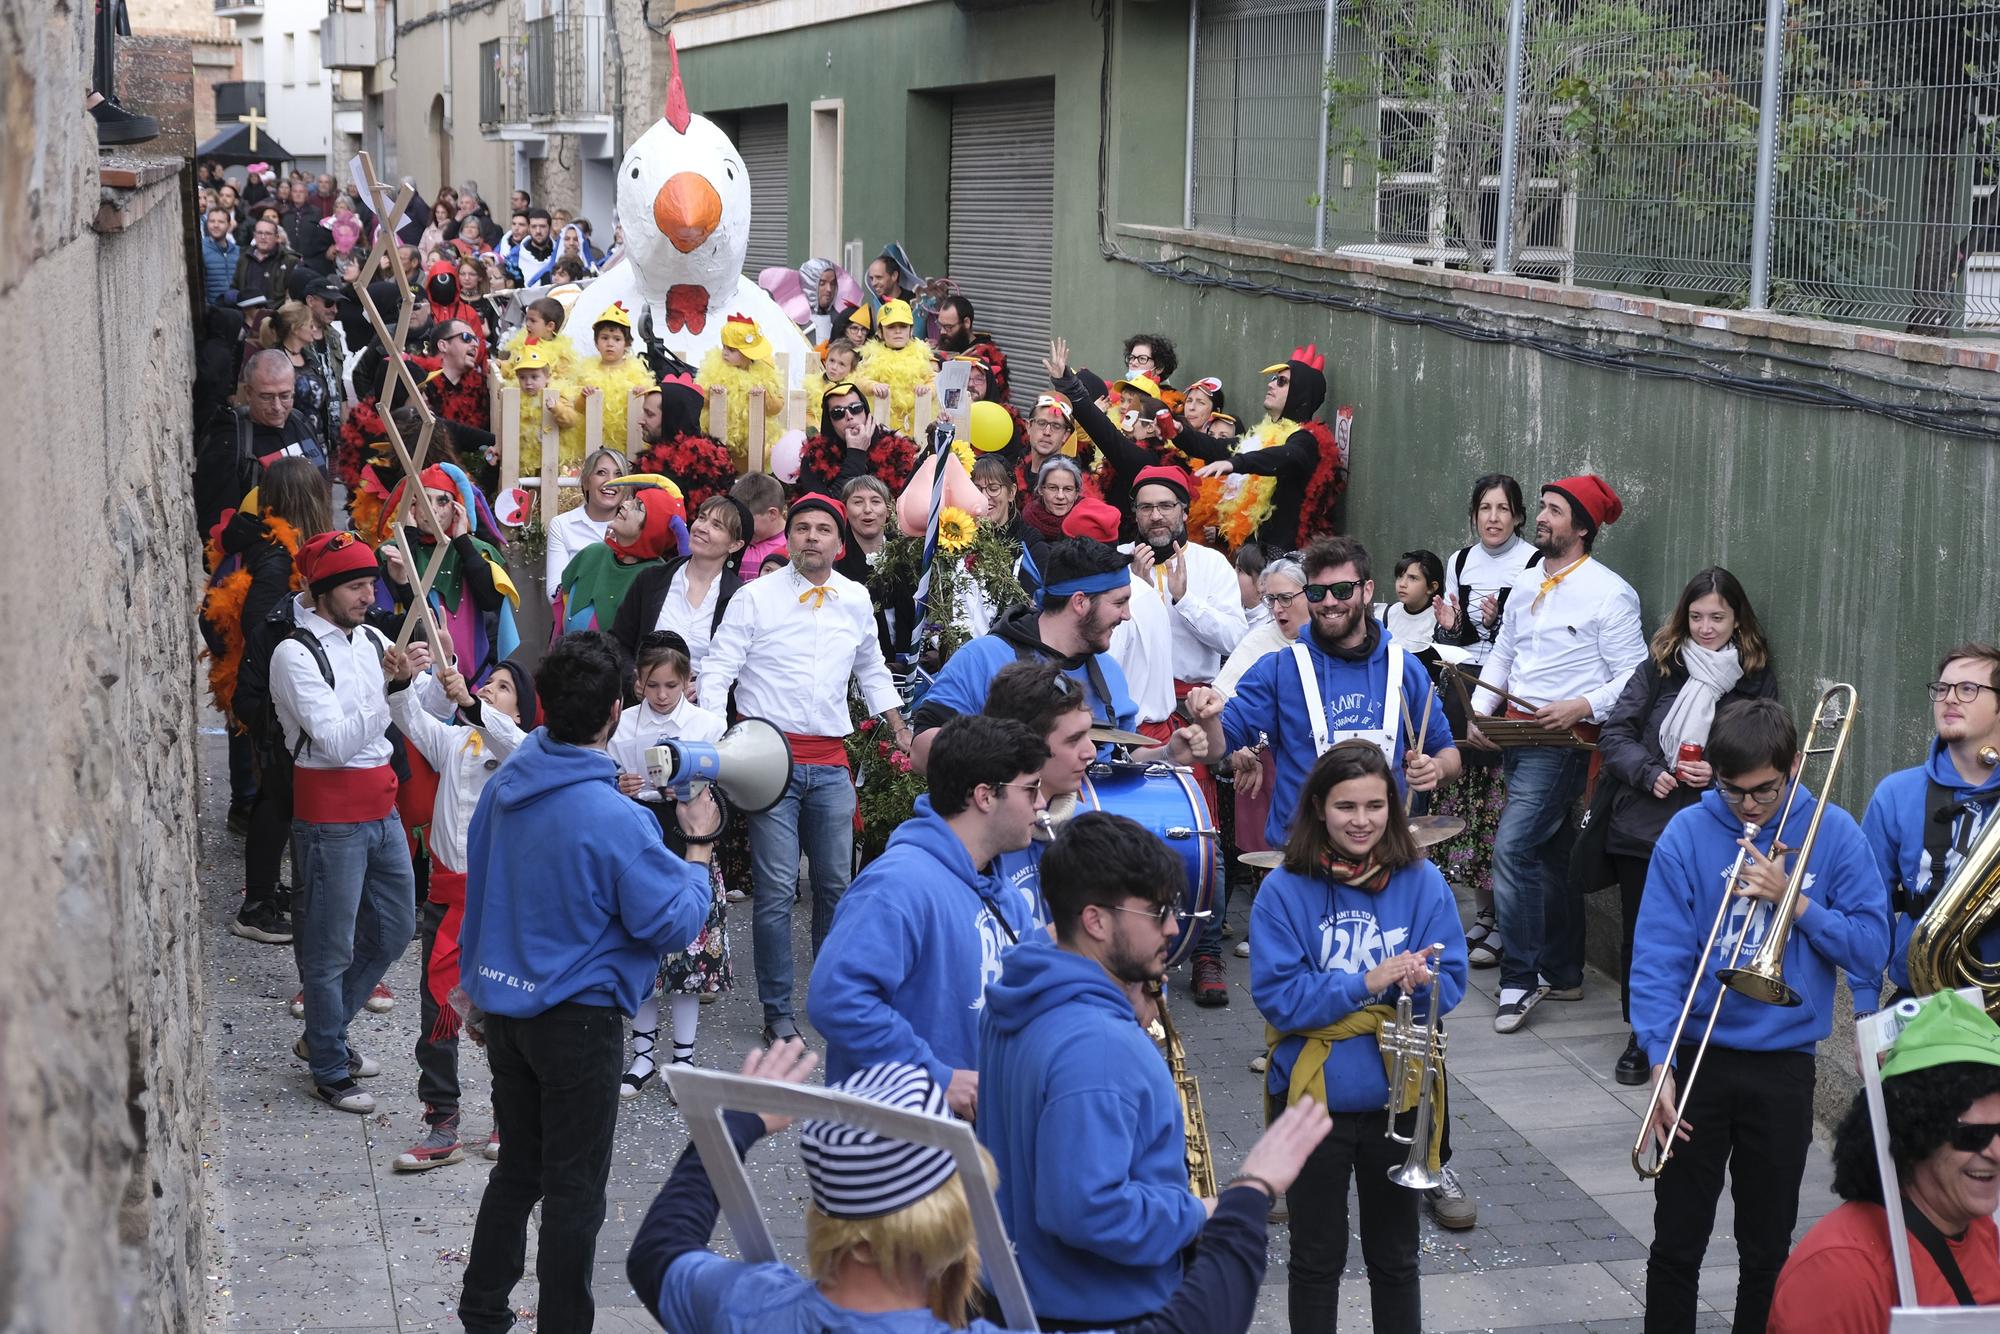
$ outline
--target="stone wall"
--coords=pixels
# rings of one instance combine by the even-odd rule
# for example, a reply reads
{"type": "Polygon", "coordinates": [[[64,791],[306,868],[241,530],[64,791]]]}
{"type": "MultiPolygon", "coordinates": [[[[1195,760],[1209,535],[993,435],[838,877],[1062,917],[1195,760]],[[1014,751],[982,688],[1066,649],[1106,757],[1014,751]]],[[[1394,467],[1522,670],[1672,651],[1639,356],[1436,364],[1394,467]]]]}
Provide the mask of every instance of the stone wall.
{"type": "Polygon", "coordinates": [[[79,103],[89,68],[89,5],[0,0],[0,319],[14,334],[0,396],[0,554],[11,574],[0,586],[0,677],[11,715],[0,735],[0,924],[0,1315],[0,1328],[29,1331],[172,1331],[201,1325],[199,1137],[207,1083],[201,1044],[200,929],[195,910],[194,536],[187,486],[191,349],[179,162],[120,161],[129,189],[103,190],[93,130],[79,103]]]}

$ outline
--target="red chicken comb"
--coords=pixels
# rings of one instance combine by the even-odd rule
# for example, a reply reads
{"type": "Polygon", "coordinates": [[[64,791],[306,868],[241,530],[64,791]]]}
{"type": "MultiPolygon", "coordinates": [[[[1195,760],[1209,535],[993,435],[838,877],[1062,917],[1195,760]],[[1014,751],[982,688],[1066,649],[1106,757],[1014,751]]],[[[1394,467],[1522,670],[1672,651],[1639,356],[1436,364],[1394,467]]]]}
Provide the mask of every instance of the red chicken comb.
{"type": "Polygon", "coordinates": [[[679,70],[677,44],[670,32],[667,37],[669,52],[670,70],[664,114],[664,118],[677,133],[684,135],[687,131],[691,116],[679,70]]]}
{"type": "Polygon", "coordinates": [[[661,378],[660,383],[662,387],[669,385],[682,386],[694,390],[698,393],[702,392],[701,387],[691,375],[684,373],[676,373],[661,378]]]}
{"type": "Polygon", "coordinates": [[[1295,347],[1289,359],[1316,370],[1323,370],[1325,363],[1324,355],[1318,352],[1315,344],[1310,343],[1302,346],[1295,347]]]}

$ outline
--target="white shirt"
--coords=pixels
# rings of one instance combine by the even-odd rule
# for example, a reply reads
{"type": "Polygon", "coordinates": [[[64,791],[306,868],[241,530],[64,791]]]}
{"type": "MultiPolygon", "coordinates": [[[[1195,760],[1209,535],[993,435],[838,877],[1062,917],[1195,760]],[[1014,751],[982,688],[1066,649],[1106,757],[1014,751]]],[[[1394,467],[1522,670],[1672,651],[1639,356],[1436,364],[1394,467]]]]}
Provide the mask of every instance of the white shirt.
{"type": "Polygon", "coordinates": [[[1470,618],[1477,635],[1476,642],[1465,646],[1475,664],[1484,662],[1491,652],[1500,627],[1486,625],[1479,614],[1479,604],[1487,596],[1511,587],[1537,551],[1532,544],[1515,533],[1498,551],[1490,551],[1479,541],[1461,549],[1465,554],[1463,584],[1458,575],[1459,552],[1455,552],[1445,560],[1445,597],[1457,599],[1461,612],[1470,618]]]}
{"type": "Polygon", "coordinates": [[[545,564],[546,590],[551,600],[559,593],[562,576],[570,560],[580,551],[604,539],[609,520],[599,521],[589,517],[586,506],[580,506],[557,515],[547,526],[545,564]]]}
{"type": "Polygon", "coordinates": [[[1155,567],[1154,586],[1171,611],[1172,661],[1174,677],[1187,682],[1211,682],[1225,658],[1245,636],[1248,628],[1233,564],[1220,553],[1190,541],[1167,567],[1155,567]],[[1177,603],[1168,591],[1169,571],[1174,563],[1182,563],[1187,573],[1185,591],[1177,603]]]}
{"type": "Polygon", "coordinates": [[[288,638],[275,647],[270,667],[272,697],[288,751],[297,751],[297,767],[317,769],[371,769],[390,763],[392,748],[385,734],[392,720],[380,657],[390,645],[373,627],[361,626],[349,636],[318,615],[304,594],[295,596],[294,622],[317,637],[332,670],[335,684],[329,689],[308,648],[288,638]],[[312,739],[300,750],[301,731],[312,739]]]}
{"type": "Polygon", "coordinates": [[[1249,668],[1266,655],[1287,647],[1295,641],[1287,638],[1274,619],[1266,619],[1263,623],[1253,628],[1232,653],[1211,684],[1226,697],[1233,697],[1235,687],[1249,668]]]}
{"type": "Polygon", "coordinates": [[[712,701],[722,701],[734,686],[742,715],[763,718],[789,734],[845,738],[853,728],[848,699],[849,679],[859,682],[865,705],[872,715],[900,708],[902,700],[886,668],[877,637],[872,605],[866,587],[835,572],[828,573],[823,603],[811,598],[812,585],[791,566],[746,584],[733,596],[705,660],[701,691],[712,701]]]}
{"type": "Polygon", "coordinates": [[[687,643],[691,667],[698,678],[712,639],[715,608],[724,571],[716,570],[699,605],[691,603],[688,598],[688,567],[684,562],[674,573],[653,630],[678,632],[687,643]]]}
{"type": "MultiPolygon", "coordinates": [[[[637,704],[622,711],[619,722],[605,749],[621,772],[647,775],[645,751],[667,739],[712,743],[720,738],[726,729],[725,718],[683,698],[674,710],[665,714],[657,712],[643,696],[637,704]]],[[[648,786],[640,790],[638,799],[654,803],[662,799],[659,791],[648,786]]]]}
{"type": "MultiPolygon", "coordinates": [[[[1604,721],[1634,668],[1648,657],[1637,595],[1628,583],[1596,559],[1587,557],[1544,597],[1539,608],[1534,605],[1550,572],[1545,564],[1521,571],[1514,579],[1498,637],[1482,671],[1482,678],[1538,706],[1562,699],[1581,697],[1589,701],[1591,721],[1604,721]]],[[[1490,690],[1480,690],[1474,698],[1474,712],[1491,713],[1500,701],[1490,690]]]]}
{"type": "Polygon", "coordinates": [[[1407,652],[1415,653],[1431,647],[1435,640],[1437,628],[1435,611],[1428,607],[1418,614],[1409,613],[1400,602],[1391,602],[1386,606],[1382,620],[1384,626],[1395,641],[1407,652]]]}
{"type": "Polygon", "coordinates": [[[1128,692],[1136,707],[1136,721],[1140,724],[1166,722],[1175,711],[1173,619],[1163,596],[1134,572],[1131,577],[1130,619],[1117,625],[1108,651],[1126,676],[1128,692]]]}
{"type": "Polygon", "coordinates": [[[439,778],[428,838],[431,852],[446,869],[462,873],[466,868],[469,824],[483,788],[501,764],[519,745],[525,734],[512,718],[481,704],[479,727],[447,721],[456,711],[427,671],[390,697],[390,708],[397,726],[438,773],[439,778]],[[443,719],[431,710],[440,708],[449,711],[443,719]]]}

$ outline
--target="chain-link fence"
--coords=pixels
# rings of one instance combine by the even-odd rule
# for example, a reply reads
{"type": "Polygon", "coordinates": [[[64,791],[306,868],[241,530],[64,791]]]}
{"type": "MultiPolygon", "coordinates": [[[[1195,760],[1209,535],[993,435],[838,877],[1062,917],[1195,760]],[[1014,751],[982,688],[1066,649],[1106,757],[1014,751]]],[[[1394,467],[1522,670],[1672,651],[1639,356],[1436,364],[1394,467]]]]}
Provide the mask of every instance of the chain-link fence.
{"type": "Polygon", "coordinates": [[[2000,328],[2000,0],[1352,0],[1199,0],[1194,13],[1188,223],[1198,228],[1396,261],[1521,274],[1725,306],[1748,306],[1939,333],[2000,328]]]}

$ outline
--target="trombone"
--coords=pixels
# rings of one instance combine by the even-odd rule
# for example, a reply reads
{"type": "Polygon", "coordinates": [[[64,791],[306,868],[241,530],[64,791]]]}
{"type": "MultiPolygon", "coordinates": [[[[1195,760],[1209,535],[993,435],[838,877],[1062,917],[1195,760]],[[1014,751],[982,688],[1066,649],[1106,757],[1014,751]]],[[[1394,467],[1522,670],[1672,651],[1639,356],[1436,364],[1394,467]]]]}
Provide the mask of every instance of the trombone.
{"type": "MultiPolygon", "coordinates": [[[[1810,729],[1799,752],[1798,772],[1784,788],[1770,856],[1779,859],[1793,851],[1782,843],[1790,810],[1806,775],[1806,760],[1828,756],[1824,774],[1813,790],[1819,795],[1780,902],[1770,908],[1770,926],[1750,960],[1739,965],[1744,941],[1761,905],[1753,902],[1722,958],[1715,977],[1727,989],[1768,1005],[1797,1006],[1802,998],[1784,981],[1783,966],[1797,904],[1831,789],[1841,767],[1858,708],[1858,694],[1853,686],[1842,682],[1826,689],[1814,707],[1810,729]]],[[[1681,1085],[1665,1146],[1653,1144],[1653,1122],[1661,1100],[1664,1078],[1656,1079],[1631,1154],[1632,1167],[1643,1181],[1658,1177],[1673,1154],[1674,1134],[1685,1114],[1727,991],[1719,991],[1681,1085]]],[[[1670,1069],[1724,922],[1732,907],[1749,854],[1746,847],[1735,858],[1668,1048],[1670,1069]]],[[[1762,829],[1757,823],[1745,823],[1744,839],[1752,844],[1762,829]]]]}
{"type": "MultiPolygon", "coordinates": [[[[1411,996],[1406,990],[1397,999],[1396,1018],[1383,1024],[1378,1036],[1379,1046],[1393,1057],[1387,1102],[1389,1117],[1385,1136],[1393,1142],[1412,1146],[1404,1164],[1387,1172],[1391,1182],[1422,1191],[1440,1185],[1440,1177],[1429,1169],[1430,1144],[1437,1115],[1436,1087],[1441,1080],[1446,1038],[1440,1030],[1441,1005],[1434,963],[1428,1022],[1421,1028],[1415,1023],[1411,996]],[[1403,1097],[1413,1078],[1421,1081],[1412,1132],[1407,1137],[1396,1132],[1395,1121],[1403,1097]]],[[[1442,957],[1443,943],[1435,943],[1425,952],[1435,959],[1442,957]]]]}

